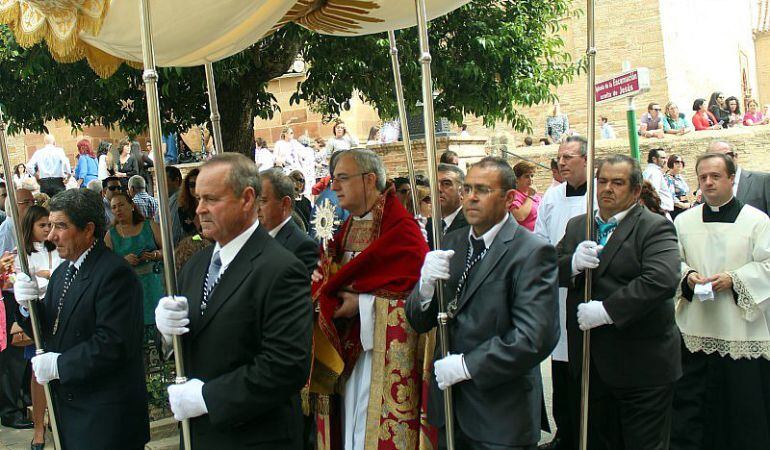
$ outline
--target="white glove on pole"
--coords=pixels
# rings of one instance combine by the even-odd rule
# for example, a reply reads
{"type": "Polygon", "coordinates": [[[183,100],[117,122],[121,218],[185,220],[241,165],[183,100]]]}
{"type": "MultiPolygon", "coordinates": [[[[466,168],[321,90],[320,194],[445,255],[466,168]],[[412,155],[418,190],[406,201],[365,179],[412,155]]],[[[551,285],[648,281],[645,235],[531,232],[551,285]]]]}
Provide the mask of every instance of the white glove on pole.
{"type": "Polygon", "coordinates": [[[573,277],[587,269],[596,269],[599,265],[599,254],[604,247],[593,241],[582,241],[577,247],[573,255],[571,266],[573,277]]]}
{"type": "Polygon", "coordinates": [[[14,290],[14,296],[18,304],[28,309],[30,301],[36,301],[45,296],[45,288],[38,285],[37,280],[33,280],[25,273],[22,272],[15,275],[14,290]]]}
{"type": "Polygon", "coordinates": [[[463,354],[451,354],[437,361],[434,364],[434,370],[439,389],[444,390],[453,385],[463,381],[471,379],[470,375],[465,364],[463,354]]]}
{"type": "Polygon", "coordinates": [[[50,381],[59,379],[58,360],[60,353],[47,352],[33,357],[31,361],[34,374],[38,384],[44,384],[50,382],[50,381]]]}
{"type": "Polygon", "coordinates": [[[449,279],[449,262],[454,254],[454,250],[436,250],[427,253],[421,271],[420,285],[419,292],[422,299],[429,300],[433,297],[437,280],[445,280],[449,279]]]}
{"type": "Polygon", "coordinates": [[[187,327],[190,322],[188,315],[188,303],[186,297],[180,296],[167,296],[161,298],[155,310],[155,318],[156,326],[162,335],[167,345],[171,344],[173,335],[182,335],[190,331],[187,327]]]}
{"type": "Polygon", "coordinates": [[[209,413],[205,403],[202,392],[203,382],[198,379],[192,379],[182,384],[173,384],[168,387],[169,401],[175,419],[179,421],[200,416],[209,413]]]}
{"type": "Polygon", "coordinates": [[[604,325],[613,324],[614,322],[606,311],[602,301],[592,300],[586,303],[582,303],[578,305],[577,316],[578,325],[581,330],[585,331],[604,325]]]}

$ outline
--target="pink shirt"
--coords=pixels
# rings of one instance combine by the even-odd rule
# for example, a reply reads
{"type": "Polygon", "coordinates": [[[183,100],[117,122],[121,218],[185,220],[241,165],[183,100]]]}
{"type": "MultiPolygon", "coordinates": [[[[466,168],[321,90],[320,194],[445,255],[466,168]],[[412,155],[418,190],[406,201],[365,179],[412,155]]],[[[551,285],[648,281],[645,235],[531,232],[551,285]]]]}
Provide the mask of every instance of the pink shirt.
{"type": "MultiPolygon", "coordinates": [[[[532,207],[528,216],[522,221],[518,223],[533,232],[537,217],[537,211],[542,198],[541,194],[538,193],[531,197],[532,201],[532,207]]],[[[514,190],[515,196],[510,209],[512,211],[521,207],[526,201],[527,195],[518,190],[514,190]]]]}
{"type": "Polygon", "coordinates": [[[748,125],[747,121],[751,120],[753,124],[761,123],[764,119],[764,118],[763,114],[759,111],[755,112],[757,113],[752,114],[749,112],[745,113],[743,121],[744,125],[748,125]]]}

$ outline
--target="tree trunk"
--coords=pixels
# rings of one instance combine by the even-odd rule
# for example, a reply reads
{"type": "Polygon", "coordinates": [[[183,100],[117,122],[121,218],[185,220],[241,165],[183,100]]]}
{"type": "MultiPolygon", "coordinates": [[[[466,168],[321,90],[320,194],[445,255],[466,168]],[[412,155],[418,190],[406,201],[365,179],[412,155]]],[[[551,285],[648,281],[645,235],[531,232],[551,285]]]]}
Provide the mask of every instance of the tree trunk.
{"type": "Polygon", "coordinates": [[[226,89],[222,89],[218,94],[221,119],[223,146],[225,152],[239,152],[253,159],[255,146],[253,128],[253,118],[255,114],[254,88],[249,88],[239,89],[228,86],[226,89]]]}

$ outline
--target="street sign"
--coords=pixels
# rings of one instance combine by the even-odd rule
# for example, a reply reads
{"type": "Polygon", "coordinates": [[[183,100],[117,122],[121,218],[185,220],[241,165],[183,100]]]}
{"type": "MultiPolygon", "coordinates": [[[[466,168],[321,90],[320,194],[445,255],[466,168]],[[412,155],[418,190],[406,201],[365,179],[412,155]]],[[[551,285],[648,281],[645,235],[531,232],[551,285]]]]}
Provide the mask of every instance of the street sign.
{"type": "Polygon", "coordinates": [[[595,98],[597,103],[601,103],[639,95],[646,92],[650,89],[650,80],[649,69],[642,67],[625,72],[606,81],[600,82],[595,85],[595,98]]]}

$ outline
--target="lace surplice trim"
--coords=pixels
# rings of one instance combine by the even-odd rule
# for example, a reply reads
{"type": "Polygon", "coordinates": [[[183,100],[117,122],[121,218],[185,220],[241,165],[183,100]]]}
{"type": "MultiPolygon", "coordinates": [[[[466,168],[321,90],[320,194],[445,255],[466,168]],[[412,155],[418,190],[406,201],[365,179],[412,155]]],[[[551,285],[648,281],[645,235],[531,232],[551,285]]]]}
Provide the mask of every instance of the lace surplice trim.
{"type": "Polygon", "coordinates": [[[750,322],[754,321],[760,313],[760,309],[746,286],[740,278],[735,272],[728,272],[728,274],[732,280],[733,284],[733,289],[737,296],[736,303],[741,309],[743,319],[750,322]]]}
{"type": "Polygon", "coordinates": [[[727,355],[734,359],[753,359],[764,358],[770,361],[770,341],[729,341],[717,338],[696,336],[688,335],[683,333],[682,338],[688,350],[693,353],[700,351],[709,354],[716,352],[723,357],[727,355]]]}

